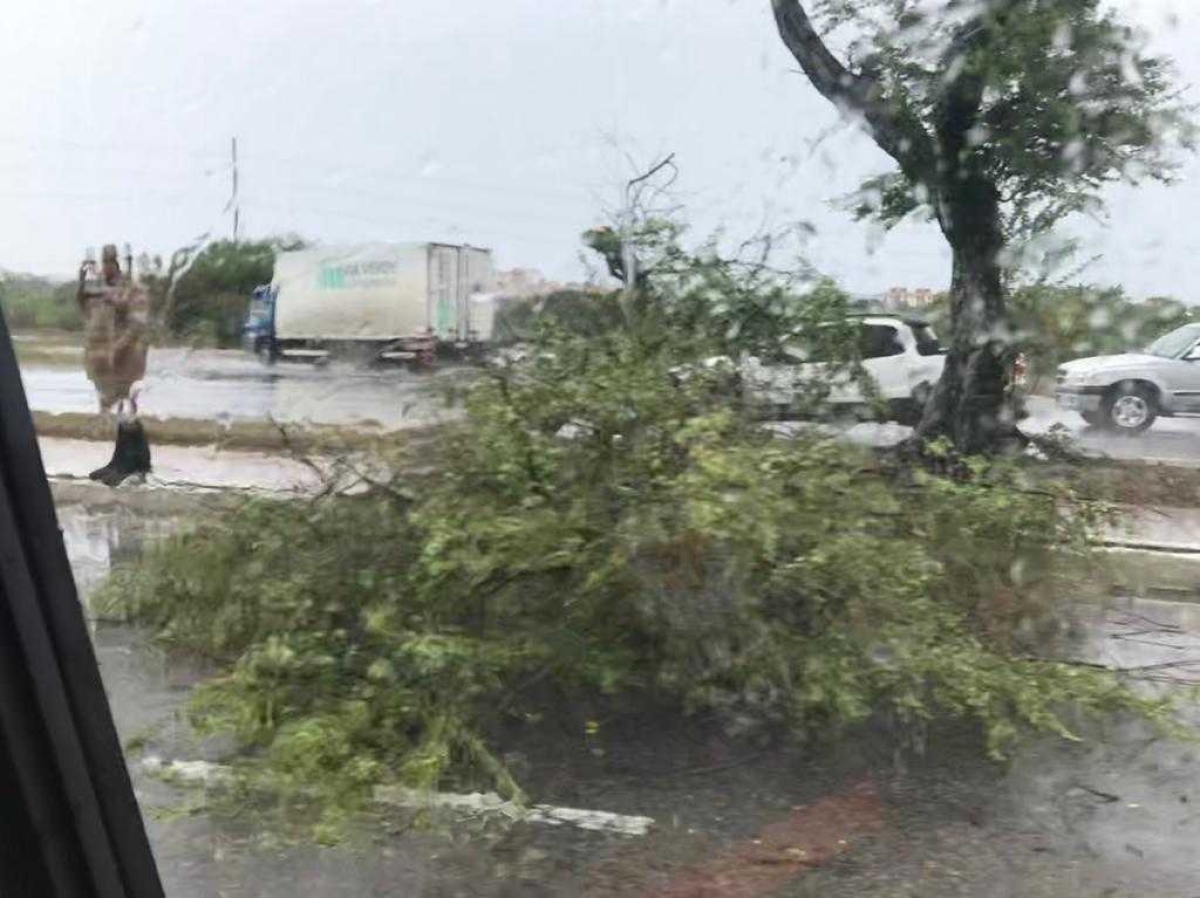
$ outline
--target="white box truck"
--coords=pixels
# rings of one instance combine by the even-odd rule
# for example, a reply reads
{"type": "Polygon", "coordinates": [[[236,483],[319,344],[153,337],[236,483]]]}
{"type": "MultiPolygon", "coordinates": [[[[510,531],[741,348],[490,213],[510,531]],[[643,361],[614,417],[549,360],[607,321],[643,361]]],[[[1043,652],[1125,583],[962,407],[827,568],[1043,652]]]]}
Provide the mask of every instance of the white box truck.
{"type": "Polygon", "coordinates": [[[440,347],[466,352],[491,340],[494,315],[493,299],[489,291],[493,278],[490,250],[468,246],[434,243],[395,244],[370,243],[347,246],[327,246],[279,253],[276,259],[272,283],[256,289],[243,332],[244,346],[267,360],[292,357],[321,358],[339,354],[364,359],[428,361],[440,347]]]}

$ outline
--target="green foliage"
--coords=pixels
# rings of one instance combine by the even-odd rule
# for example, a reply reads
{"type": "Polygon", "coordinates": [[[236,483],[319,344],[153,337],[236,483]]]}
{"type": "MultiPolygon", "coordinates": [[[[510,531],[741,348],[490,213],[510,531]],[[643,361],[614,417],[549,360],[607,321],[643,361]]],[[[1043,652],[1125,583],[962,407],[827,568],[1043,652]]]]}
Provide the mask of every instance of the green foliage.
{"type": "Polygon", "coordinates": [[[882,467],[871,454],[814,432],[785,441],[763,431],[728,395],[724,370],[702,363],[714,349],[795,340],[830,341],[830,353],[843,352],[844,297],[828,285],[794,299],[772,281],[735,281],[735,267],[696,258],[689,272],[681,253],[643,288],[622,297],[624,326],[584,337],[541,325],[526,360],[491,369],[467,392],[466,419],[427,454],[441,464],[418,488],[403,473],[358,497],[329,495],[309,502],[255,502],[153,548],[138,566],[117,571],[96,601],[146,624],[172,645],[211,656],[224,670],[200,689],[192,709],[202,728],[233,733],[244,751],[236,763],[238,796],[281,796],[287,816],[316,814],[317,838],[331,840],[381,783],[465,789],[485,785],[519,799],[520,789],[503,766],[497,733],[516,725],[532,726],[584,701],[635,710],[645,702],[788,731],[797,737],[826,737],[880,712],[909,727],[946,712],[977,720],[995,758],[1030,728],[1073,738],[1065,711],[1131,709],[1165,722],[1166,705],[1139,698],[1109,673],[1037,659],[1056,626],[1055,605],[1090,558],[1090,537],[1106,512],[1062,487],[1029,484],[1019,466],[967,459],[955,479],[882,467]],[[741,316],[765,308],[770,328],[741,316]]]}
{"type": "Polygon", "coordinates": [[[744,243],[732,257],[721,253],[715,236],[695,249],[684,247],[685,227],[667,215],[635,215],[619,229],[595,228],[584,235],[585,243],[607,260],[609,268],[617,277],[624,277],[623,264],[631,265],[637,273],[637,283],[614,295],[621,308],[623,328],[648,343],[673,343],[676,352],[703,350],[738,357],[746,353],[775,352],[781,343],[819,324],[841,322],[850,308],[850,298],[800,260],[789,269],[768,264],[768,259],[780,253],[776,242],[791,235],[766,235],[744,243]]]}
{"type": "Polygon", "coordinates": [[[1056,512],[1069,491],[1031,489],[1017,469],[978,464],[966,481],[921,475],[896,480],[843,443],[812,437],[785,442],[764,435],[719,402],[701,378],[673,387],[668,373],[678,357],[617,334],[585,342],[562,337],[526,366],[494,374],[468,397],[469,423],[442,448],[447,468],[419,502],[388,491],[307,503],[256,503],[154,549],[140,567],[116,574],[103,595],[172,643],[225,661],[227,672],[203,687],[193,708],[202,726],[235,733],[248,753],[240,766],[244,787],[287,795],[290,809],[313,808],[326,828],[366,800],[376,783],[463,787],[487,784],[519,797],[489,740],[501,722],[545,718],[545,688],[561,703],[593,695],[633,707],[650,695],[688,710],[783,726],[800,735],[828,735],[882,710],[907,725],[947,712],[979,719],[998,758],[1026,728],[1048,730],[1072,739],[1063,710],[1131,708],[1162,718],[1163,706],[1141,700],[1103,672],[1029,659],[1053,629],[1053,604],[1087,548],[1088,528],[1103,511],[1089,508],[1069,520],[1056,512]]]}
{"type": "Polygon", "coordinates": [[[684,228],[667,218],[653,216],[635,221],[623,231],[597,227],[584,236],[598,254],[636,259],[635,267],[646,275],[635,290],[607,292],[564,291],[540,298],[510,302],[498,313],[496,329],[500,343],[527,342],[553,334],[591,339],[623,331],[648,344],[671,344],[671,351],[690,361],[719,353],[735,360],[749,353],[775,358],[785,343],[816,357],[852,363],[858,334],[847,322],[853,310],[851,297],[830,280],[819,278],[803,263],[791,271],[770,266],[764,262],[772,247],[769,237],[743,245],[741,255],[731,258],[720,254],[715,238],[692,250],[683,245],[684,228]]]}
{"type": "Polygon", "coordinates": [[[1004,226],[1009,239],[1041,234],[1067,214],[1099,210],[1101,187],[1115,180],[1169,179],[1175,170],[1172,147],[1191,144],[1190,112],[1171,86],[1173,71],[1169,60],[1145,53],[1145,39],[1099,0],[947,0],[934,4],[919,0],[820,0],[814,4],[825,24],[850,35],[850,69],[878,86],[878,98],[907,138],[902,171],[867,181],[857,201],[858,210],[892,224],[919,207],[934,210],[944,176],[958,170],[979,173],[996,186],[1004,203],[1004,226]],[[971,115],[965,148],[938,178],[911,155],[926,141],[936,141],[950,124],[947,108],[969,100],[971,115]]]}
{"type": "Polygon", "coordinates": [[[279,250],[297,248],[301,243],[290,238],[240,242],[220,241],[209,244],[195,259],[175,284],[173,304],[167,301],[168,279],[159,260],[141,279],[148,290],[156,313],[171,336],[196,342],[224,346],[237,346],[253,289],[272,280],[275,255],[279,250]]]}
{"type": "Polygon", "coordinates": [[[17,330],[24,329],[73,331],[82,329],[82,322],[75,296],[75,285],[71,283],[58,283],[38,277],[9,275],[0,280],[0,304],[9,328],[17,330]]]}
{"type": "Polygon", "coordinates": [[[1175,171],[1174,151],[1192,146],[1191,110],[1173,89],[1170,61],[1145,53],[1145,41],[1103,0],[796,0],[773,0],[772,9],[781,37],[814,87],[852,121],[864,126],[895,168],[865,182],[851,201],[856,213],[891,225],[919,211],[938,223],[953,252],[948,363],[917,430],[921,437],[951,436],[961,453],[995,452],[1011,440],[1014,416],[1003,384],[1012,356],[1005,312],[1005,274],[1021,268],[1022,256],[1060,220],[1075,213],[1098,214],[1105,185],[1116,181],[1169,180],[1175,171]],[[846,47],[840,55],[827,46],[805,7],[846,47]]]}
{"type": "Polygon", "coordinates": [[[1103,288],[1086,285],[1068,287],[1038,284],[1019,288],[1011,296],[1010,310],[1018,336],[1034,370],[1048,377],[1061,362],[1084,356],[1117,353],[1143,348],[1165,333],[1194,320],[1191,310],[1179,300],[1158,296],[1139,302],[1132,301],[1120,287],[1103,288]]]}
{"type": "Polygon", "coordinates": [[[621,327],[623,320],[618,297],[613,293],[572,290],[561,290],[539,297],[506,300],[497,313],[494,328],[494,342],[500,346],[531,341],[535,338],[539,324],[547,324],[563,332],[583,337],[597,336],[621,327]]]}

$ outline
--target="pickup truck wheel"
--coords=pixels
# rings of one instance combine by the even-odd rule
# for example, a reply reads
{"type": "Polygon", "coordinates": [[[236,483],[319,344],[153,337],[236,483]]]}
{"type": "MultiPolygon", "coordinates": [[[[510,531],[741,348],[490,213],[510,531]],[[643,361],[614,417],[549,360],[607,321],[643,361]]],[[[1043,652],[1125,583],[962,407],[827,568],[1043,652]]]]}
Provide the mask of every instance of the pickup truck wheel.
{"type": "Polygon", "coordinates": [[[1153,424],[1158,414],[1157,398],[1153,391],[1139,384],[1119,384],[1106,394],[1102,406],[1104,427],[1120,433],[1135,434],[1143,432],[1153,424]]]}

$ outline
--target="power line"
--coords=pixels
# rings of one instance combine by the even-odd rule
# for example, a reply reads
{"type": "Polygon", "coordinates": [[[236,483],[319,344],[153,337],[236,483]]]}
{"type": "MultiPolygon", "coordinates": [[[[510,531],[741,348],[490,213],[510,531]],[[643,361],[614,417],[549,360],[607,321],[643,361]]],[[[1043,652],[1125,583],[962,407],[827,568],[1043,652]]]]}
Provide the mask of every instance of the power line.
{"type": "Polygon", "coordinates": [[[505,201],[496,199],[463,197],[451,198],[444,195],[430,197],[416,194],[408,187],[397,185],[398,192],[387,190],[366,190],[323,184],[314,184],[286,179],[279,182],[285,188],[284,195],[305,194],[335,196],[340,199],[353,198],[371,201],[376,205],[387,204],[473,218],[479,216],[536,222],[540,225],[554,221],[562,222],[588,220],[588,214],[571,207],[578,204],[564,203],[545,209],[529,208],[516,199],[505,201]]]}
{"type": "Polygon", "coordinates": [[[480,191],[508,194],[519,193],[526,197],[540,197],[544,199],[557,201],[587,199],[587,191],[578,187],[565,186],[557,189],[545,185],[550,178],[540,177],[540,185],[517,187],[491,180],[431,172],[427,173],[407,173],[399,170],[353,164],[338,165],[322,159],[302,157],[273,157],[252,155],[243,160],[268,166],[273,171],[278,171],[280,167],[294,167],[348,170],[357,178],[366,176],[393,182],[402,181],[436,189],[440,184],[453,183],[469,186],[480,191]]]}
{"type": "MultiPolygon", "coordinates": [[[[104,152],[112,152],[127,157],[131,149],[130,145],[113,142],[89,142],[67,137],[48,139],[42,136],[34,138],[0,137],[0,143],[18,147],[27,150],[33,150],[50,145],[84,151],[89,153],[104,152]]],[[[223,151],[209,150],[202,150],[174,145],[149,143],[139,140],[136,144],[137,149],[149,151],[168,157],[189,157],[197,159],[215,160],[224,157],[223,151]]]]}
{"type": "MultiPolygon", "coordinates": [[[[545,239],[549,233],[571,233],[564,224],[516,218],[503,213],[472,215],[470,224],[465,226],[454,222],[438,222],[434,213],[423,216],[430,221],[428,225],[411,220],[406,224],[402,218],[360,213],[344,208],[334,208],[326,206],[313,206],[303,203],[288,203],[269,201],[261,201],[251,198],[248,203],[255,208],[285,213],[292,221],[290,227],[304,229],[302,225],[294,219],[301,216],[319,216],[358,222],[384,228],[392,236],[399,227],[410,230],[416,225],[422,228],[436,228],[444,231],[453,230],[457,231],[468,230],[477,233],[508,234],[521,235],[527,238],[545,239]],[[479,224],[480,218],[491,218],[493,222],[490,226],[479,224]],[[497,226],[494,221],[503,215],[503,224],[497,226]]],[[[444,211],[428,206],[432,212],[444,211]]]]}
{"type": "Polygon", "coordinates": [[[238,205],[239,174],[238,167],[237,137],[233,136],[231,145],[232,153],[232,192],[231,203],[233,206],[233,242],[236,246],[239,238],[239,227],[240,209],[238,205]]]}

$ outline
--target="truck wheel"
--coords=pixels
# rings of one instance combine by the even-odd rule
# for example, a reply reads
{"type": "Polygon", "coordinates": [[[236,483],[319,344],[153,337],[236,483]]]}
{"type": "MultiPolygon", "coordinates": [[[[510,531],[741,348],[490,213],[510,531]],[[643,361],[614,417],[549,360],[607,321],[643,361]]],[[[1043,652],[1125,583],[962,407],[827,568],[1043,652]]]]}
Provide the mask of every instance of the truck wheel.
{"type": "Polygon", "coordinates": [[[1158,414],[1158,406],[1156,394],[1144,385],[1133,383],[1118,384],[1107,393],[1102,404],[1103,426],[1118,433],[1135,434],[1143,432],[1153,424],[1158,414]]]}
{"type": "Polygon", "coordinates": [[[262,364],[269,366],[274,365],[277,359],[277,355],[272,344],[269,340],[260,340],[255,347],[255,354],[262,364]]]}

